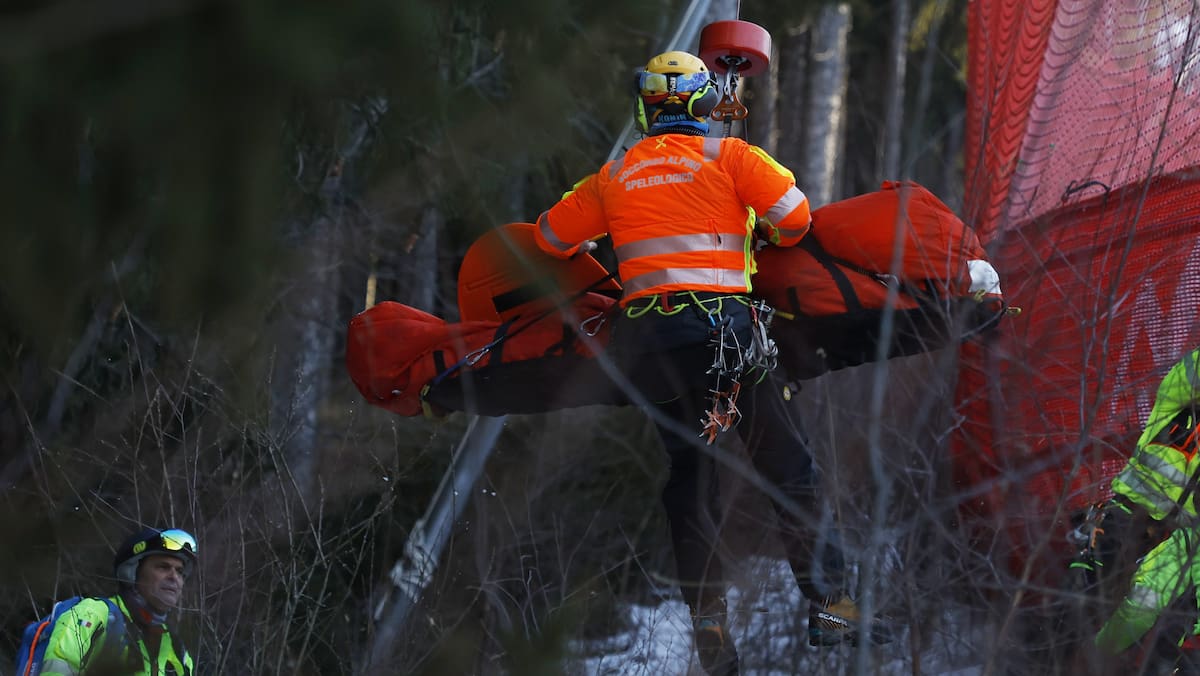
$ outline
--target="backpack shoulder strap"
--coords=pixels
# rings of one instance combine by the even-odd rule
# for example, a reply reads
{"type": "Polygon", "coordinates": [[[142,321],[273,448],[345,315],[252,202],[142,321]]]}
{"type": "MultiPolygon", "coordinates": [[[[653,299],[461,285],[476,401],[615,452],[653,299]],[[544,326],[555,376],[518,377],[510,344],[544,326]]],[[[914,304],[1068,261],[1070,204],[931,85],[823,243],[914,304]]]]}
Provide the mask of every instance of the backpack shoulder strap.
{"type": "Polygon", "coordinates": [[[107,654],[116,656],[121,654],[121,649],[126,645],[126,625],[124,612],[112,597],[99,597],[95,599],[104,602],[108,607],[108,619],[102,651],[107,654]]]}
{"type": "Polygon", "coordinates": [[[185,671],[179,676],[191,676],[191,665],[189,665],[189,655],[187,649],[178,633],[174,631],[168,625],[165,635],[169,636],[171,648],[185,671]]]}
{"type": "Polygon", "coordinates": [[[111,597],[106,597],[99,599],[105,602],[109,609],[110,622],[110,626],[116,628],[119,633],[123,634],[125,630],[125,617],[123,611],[111,597]]]}

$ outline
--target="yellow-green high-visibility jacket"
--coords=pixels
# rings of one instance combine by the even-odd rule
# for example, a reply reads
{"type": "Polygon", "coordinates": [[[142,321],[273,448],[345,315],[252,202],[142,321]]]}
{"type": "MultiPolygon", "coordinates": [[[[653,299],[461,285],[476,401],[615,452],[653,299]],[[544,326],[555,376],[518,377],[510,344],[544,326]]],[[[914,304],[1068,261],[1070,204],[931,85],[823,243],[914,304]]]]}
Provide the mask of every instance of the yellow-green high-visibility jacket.
{"type": "MultiPolygon", "coordinates": [[[[1200,544],[1200,533],[1190,528],[1179,528],[1144,557],[1135,575],[1132,587],[1120,606],[1095,637],[1097,646],[1112,654],[1118,654],[1137,642],[1155,623],[1162,611],[1176,601],[1191,585],[1196,587],[1197,605],[1200,609],[1200,565],[1197,561],[1197,548],[1200,544]]],[[[1200,635],[1200,621],[1192,631],[1200,635]]]]}
{"type": "Polygon", "coordinates": [[[126,639],[122,642],[121,655],[107,655],[102,649],[109,626],[109,607],[102,599],[84,599],[60,616],[52,629],[41,672],[42,676],[88,676],[92,667],[101,668],[105,674],[112,674],[112,664],[128,665],[128,671],[120,672],[127,676],[191,676],[194,667],[191,657],[183,646],[173,639],[165,625],[156,657],[152,662],[148,649],[123,600],[119,595],[111,598],[124,615],[126,639]],[[133,654],[134,650],[140,651],[140,660],[133,654]]]}
{"type": "MultiPolygon", "coordinates": [[[[1148,510],[1151,517],[1159,521],[1171,513],[1182,497],[1190,478],[1200,467],[1194,432],[1197,424],[1196,411],[1200,411],[1200,374],[1200,348],[1190,353],[1170,369],[1159,386],[1155,401],[1135,452],[1125,467],[1113,480],[1112,488],[1115,493],[1148,510]]],[[[1182,523],[1193,525],[1198,523],[1194,489],[1176,515],[1182,523]]]]}

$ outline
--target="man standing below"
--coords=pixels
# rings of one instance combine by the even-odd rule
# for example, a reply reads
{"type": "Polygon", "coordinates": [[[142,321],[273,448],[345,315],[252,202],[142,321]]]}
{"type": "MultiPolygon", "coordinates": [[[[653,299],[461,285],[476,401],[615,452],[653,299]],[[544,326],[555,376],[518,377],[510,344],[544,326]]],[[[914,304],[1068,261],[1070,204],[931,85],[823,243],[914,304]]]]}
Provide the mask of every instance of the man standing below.
{"type": "Polygon", "coordinates": [[[1158,386],[1154,403],[1133,453],[1124,467],[1111,482],[1113,498],[1107,503],[1090,510],[1083,524],[1069,535],[1082,548],[1070,566],[1080,574],[1071,580],[1106,604],[1124,595],[1139,559],[1169,536],[1170,532],[1179,526],[1194,527],[1199,524],[1195,502],[1200,460],[1197,456],[1196,430],[1200,417],[1200,348],[1186,354],[1171,367],[1158,386]]]}
{"type": "MultiPolygon", "coordinates": [[[[1087,546],[1081,559],[1072,566],[1087,571],[1090,590],[1100,595],[1101,610],[1108,614],[1112,598],[1121,598],[1095,641],[1105,651],[1116,655],[1134,644],[1162,617],[1169,606],[1200,581],[1197,553],[1200,546],[1200,520],[1197,516],[1196,493],[1200,471],[1200,349],[1189,352],[1167,372],[1159,386],[1148,420],[1131,459],[1112,482],[1113,500],[1104,508],[1100,522],[1084,533],[1087,546]]],[[[1193,659],[1194,648],[1180,653],[1183,658],[1193,659]]],[[[1195,634],[1200,628],[1199,622],[1188,634],[1195,634]]]]}
{"type": "Polygon", "coordinates": [[[1193,528],[1177,528],[1169,538],[1150,551],[1142,560],[1135,573],[1131,589],[1096,637],[1095,642],[1099,649],[1111,655],[1119,655],[1139,641],[1161,618],[1164,613],[1190,589],[1196,594],[1196,605],[1191,608],[1192,625],[1184,636],[1175,637],[1180,648],[1176,657],[1175,673],[1200,674],[1200,664],[1196,658],[1196,638],[1200,633],[1200,617],[1197,610],[1200,606],[1200,561],[1196,558],[1200,550],[1200,534],[1193,528]]]}
{"type": "Polygon", "coordinates": [[[194,567],[198,550],[195,538],[184,530],[146,528],[134,534],[116,551],[114,569],[119,591],[114,597],[84,599],[61,615],[52,629],[41,672],[42,676],[190,676],[194,669],[192,658],[166,625],[167,613],[179,604],[185,581],[194,567]]]}
{"type": "MultiPolygon", "coordinates": [[[[792,174],[761,149],[736,138],[709,138],[706,118],[720,99],[716,84],[700,58],[678,50],[653,57],[635,79],[635,121],[647,137],[582,181],[537,220],[537,243],[547,253],[564,259],[596,248],[595,240],[610,234],[624,292],[609,349],[622,375],[646,402],[669,461],[669,476],[661,497],[669,522],[682,594],[691,611],[701,665],[711,674],[737,674],[738,656],[727,630],[725,585],[716,546],[718,522],[715,466],[698,433],[712,439],[736,421],[741,375],[746,375],[747,387],[764,375],[744,358],[763,326],[749,295],[758,239],[777,246],[794,246],[811,228],[809,201],[796,186],[792,174]]],[[[819,513],[815,471],[802,434],[788,432],[791,420],[775,418],[765,410],[779,394],[772,385],[769,392],[747,393],[742,402],[759,409],[749,432],[755,466],[790,502],[783,510],[786,551],[799,584],[814,606],[809,625],[810,643],[827,644],[855,638],[859,632],[857,607],[844,593],[842,554],[828,546],[816,553],[813,534],[819,513]]]]}

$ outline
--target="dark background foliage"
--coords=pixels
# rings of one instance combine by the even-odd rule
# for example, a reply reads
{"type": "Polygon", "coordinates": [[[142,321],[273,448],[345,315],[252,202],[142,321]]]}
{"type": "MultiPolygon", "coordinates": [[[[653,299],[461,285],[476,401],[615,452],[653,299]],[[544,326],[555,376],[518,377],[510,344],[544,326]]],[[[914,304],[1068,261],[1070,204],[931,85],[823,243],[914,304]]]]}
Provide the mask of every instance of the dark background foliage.
{"type": "MultiPolygon", "coordinates": [[[[464,417],[402,419],[366,406],[343,373],[343,326],[371,298],[404,301],[453,320],[456,265],[474,237],[500,223],[529,220],[604,158],[629,114],[629,74],[659,48],[682,8],[681,2],[442,1],[65,2],[9,4],[0,14],[0,481],[0,657],[8,658],[24,623],[64,595],[107,593],[111,550],[137,524],[177,524],[200,535],[204,559],[180,622],[206,673],[343,673],[371,635],[372,610],[386,592],[385,576],[437,485],[466,424],[464,417]],[[295,404],[309,390],[321,396],[308,409],[295,404]],[[315,350],[318,377],[302,358],[315,350]]],[[[433,673],[484,672],[517,663],[553,671],[568,639],[610,635],[621,627],[614,604],[661,591],[653,572],[671,569],[656,495],[664,471],[651,433],[636,410],[582,410],[510,420],[429,594],[427,617],[403,643],[404,664],[433,673]]],[[[910,106],[903,173],[956,200],[954,126],[961,121],[965,1],[915,3],[909,60],[931,53],[931,75],[909,67],[909,87],[930,86],[932,106],[910,106]],[[936,36],[928,29],[935,15],[946,19],[936,36]]],[[[840,196],[877,188],[888,15],[879,3],[854,2],[840,196]]],[[[807,30],[822,4],[747,0],[740,14],[776,35],[807,30]]],[[[801,104],[795,95],[771,107],[778,112],[801,104]]]]}

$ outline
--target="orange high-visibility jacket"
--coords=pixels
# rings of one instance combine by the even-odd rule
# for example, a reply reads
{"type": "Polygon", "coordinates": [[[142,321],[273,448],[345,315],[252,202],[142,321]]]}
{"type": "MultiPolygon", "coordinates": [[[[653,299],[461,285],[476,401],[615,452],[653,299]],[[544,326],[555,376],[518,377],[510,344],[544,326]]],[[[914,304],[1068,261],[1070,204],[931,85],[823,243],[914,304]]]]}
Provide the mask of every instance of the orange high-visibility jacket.
{"type": "Polygon", "coordinates": [[[638,297],[681,291],[748,293],[751,288],[750,276],[754,273],[755,215],[759,215],[759,235],[776,245],[793,246],[808,232],[811,220],[808,199],[795,185],[793,174],[761,149],[737,138],[717,138],[665,134],[646,138],[578,184],[538,219],[536,241],[545,252],[565,258],[576,253],[581,243],[611,234],[624,294],[622,305],[638,297]]]}

